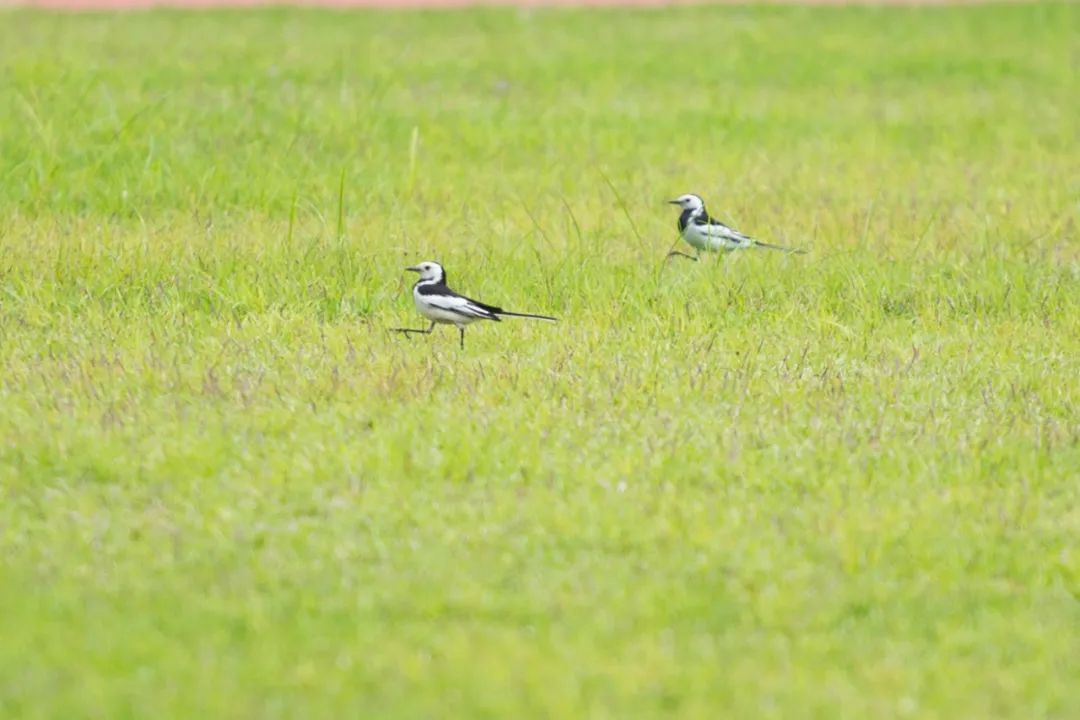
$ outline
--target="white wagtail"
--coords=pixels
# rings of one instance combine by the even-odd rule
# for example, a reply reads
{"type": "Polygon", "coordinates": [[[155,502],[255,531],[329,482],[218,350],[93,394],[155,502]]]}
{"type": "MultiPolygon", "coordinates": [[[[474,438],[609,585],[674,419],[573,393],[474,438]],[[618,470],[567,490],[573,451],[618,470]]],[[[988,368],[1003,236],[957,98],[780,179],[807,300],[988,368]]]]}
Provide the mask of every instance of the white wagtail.
{"type": "MultiPolygon", "coordinates": [[[[761,242],[734,229],[709,216],[701,197],[694,194],[685,194],[668,203],[680,206],[682,210],[678,220],[678,229],[683,240],[696,249],[698,256],[701,251],[731,251],[750,248],[764,248],[797,253],[805,253],[806,251],[761,242]]],[[[672,249],[668,256],[678,255],[696,260],[699,258],[672,249]]]]}
{"type": "Polygon", "coordinates": [[[418,312],[432,322],[427,329],[393,328],[393,331],[405,333],[407,337],[412,333],[431,334],[436,324],[453,324],[458,328],[460,335],[460,347],[464,349],[464,338],[465,326],[478,320],[500,321],[502,316],[508,316],[557,321],[554,317],[542,315],[512,312],[474,300],[459,294],[446,285],[446,273],[440,264],[430,261],[426,261],[405,270],[419,273],[420,277],[413,287],[413,296],[415,305],[418,312]]]}

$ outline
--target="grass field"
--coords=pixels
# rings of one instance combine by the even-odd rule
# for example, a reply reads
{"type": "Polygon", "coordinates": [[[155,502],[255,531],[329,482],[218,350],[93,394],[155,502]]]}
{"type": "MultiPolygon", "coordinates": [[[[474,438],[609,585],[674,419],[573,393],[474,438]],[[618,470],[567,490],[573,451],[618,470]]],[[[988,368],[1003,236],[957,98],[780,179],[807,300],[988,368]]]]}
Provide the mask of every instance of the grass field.
{"type": "Polygon", "coordinates": [[[77,16],[11,10],[0,15],[0,713],[5,718],[685,717],[706,718],[1074,718],[1080,716],[1080,149],[1080,5],[923,9],[740,7],[623,11],[334,12],[286,10],[77,16]],[[404,265],[438,258],[457,289],[513,309],[558,314],[559,325],[515,321],[471,327],[463,352],[452,328],[407,341],[386,328],[418,326],[404,265]],[[690,190],[705,195],[714,214],[766,240],[808,248],[805,257],[765,252],[664,265],[677,213],[662,201],[690,190]]]}

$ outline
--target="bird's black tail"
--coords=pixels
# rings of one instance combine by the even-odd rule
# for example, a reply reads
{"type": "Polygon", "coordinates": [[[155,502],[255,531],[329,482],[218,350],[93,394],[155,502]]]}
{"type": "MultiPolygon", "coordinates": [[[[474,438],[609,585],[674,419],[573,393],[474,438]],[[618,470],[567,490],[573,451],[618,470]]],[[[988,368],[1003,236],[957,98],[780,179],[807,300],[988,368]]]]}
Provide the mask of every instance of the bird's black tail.
{"type": "Polygon", "coordinates": [[[806,254],[807,250],[793,248],[762,242],[763,241],[754,240],[754,246],[769,249],[798,254],[806,254]]]}
{"type": "Polygon", "coordinates": [[[538,319],[549,321],[558,322],[557,318],[549,316],[534,314],[512,312],[503,310],[499,310],[498,315],[527,318],[538,319]]]}

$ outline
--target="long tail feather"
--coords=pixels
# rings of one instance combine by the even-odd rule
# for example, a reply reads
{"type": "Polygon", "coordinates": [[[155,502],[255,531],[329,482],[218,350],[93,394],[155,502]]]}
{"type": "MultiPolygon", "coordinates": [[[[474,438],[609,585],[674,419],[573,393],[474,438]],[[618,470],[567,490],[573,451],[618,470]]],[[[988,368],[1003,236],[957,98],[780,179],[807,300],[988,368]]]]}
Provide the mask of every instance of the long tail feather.
{"type": "Polygon", "coordinates": [[[806,254],[807,250],[793,248],[766,243],[761,241],[755,240],[753,246],[797,254],[806,254]]]}
{"type": "Polygon", "coordinates": [[[503,310],[502,310],[497,314],[505,316],[521,317],[526,318],[539,319],[548,321],[557,322],[557,318],[549,316],[534,314],[512,312],[503,310]]]}

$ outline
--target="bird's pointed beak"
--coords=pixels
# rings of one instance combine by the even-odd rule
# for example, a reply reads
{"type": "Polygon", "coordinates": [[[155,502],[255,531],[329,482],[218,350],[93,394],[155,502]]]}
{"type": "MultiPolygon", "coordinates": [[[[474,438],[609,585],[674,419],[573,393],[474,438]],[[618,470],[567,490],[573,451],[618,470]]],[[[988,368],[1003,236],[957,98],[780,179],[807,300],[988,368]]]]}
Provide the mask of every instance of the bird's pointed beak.
{"type": "Polygon", "coordinates": [[[421,269],[417,266],[413,266],[405,268],[406,271],[420,273],[421,269]]]}
{"type": "Polygon", "coordinates": [[[669,204],[677,205],[681,205],[680,201],[678,200],[670,200],[666,202],[669,204]]]}

